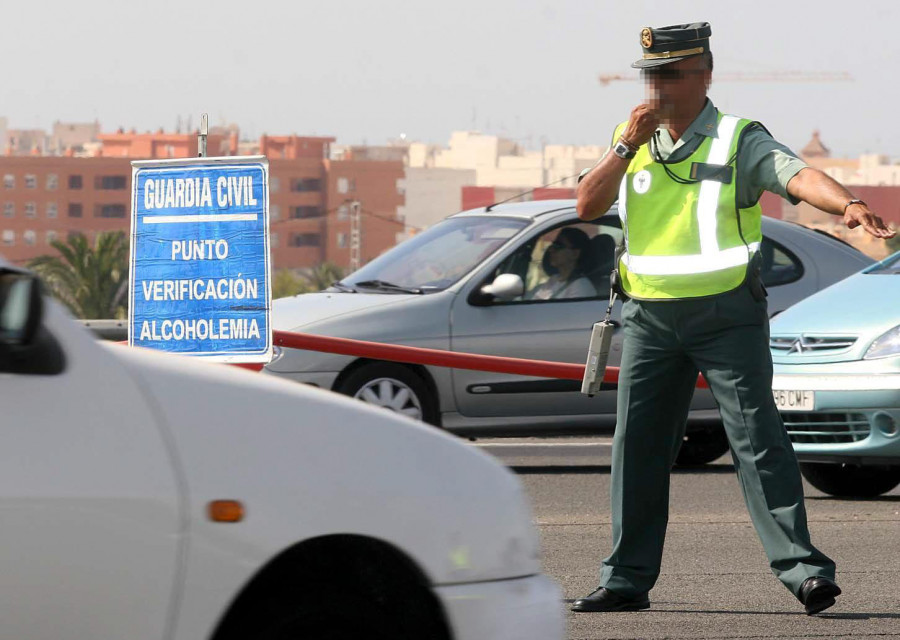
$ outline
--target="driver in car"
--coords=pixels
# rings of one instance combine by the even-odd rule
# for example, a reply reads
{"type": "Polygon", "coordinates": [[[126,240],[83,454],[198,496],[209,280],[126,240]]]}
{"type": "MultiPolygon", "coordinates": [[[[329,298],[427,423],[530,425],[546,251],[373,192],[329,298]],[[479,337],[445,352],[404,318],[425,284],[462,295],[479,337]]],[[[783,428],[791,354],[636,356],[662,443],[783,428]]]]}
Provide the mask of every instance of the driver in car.
{"type": "Polygon", "coordinates": [[[590,249],[590,239],[583,230],[573,227],[568,227],[561,230],[545,252],[542,261],[542,267],[550,277],[545,281],[527,292],[524,297],[527,300],[537,300],[596,297],[597,293],[590,279],[585,276],[585,265],[590,249]]]}

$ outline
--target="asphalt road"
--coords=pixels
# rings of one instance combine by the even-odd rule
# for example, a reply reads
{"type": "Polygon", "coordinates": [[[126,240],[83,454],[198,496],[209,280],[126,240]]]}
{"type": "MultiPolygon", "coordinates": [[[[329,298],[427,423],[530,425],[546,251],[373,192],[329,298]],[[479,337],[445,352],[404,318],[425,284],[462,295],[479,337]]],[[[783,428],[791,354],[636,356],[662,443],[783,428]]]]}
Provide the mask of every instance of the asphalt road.
{"type": "MultiPolygon", "coordinates": [[[[844,592],[835,606],[818,616],[807,617],[798,601],[774,578],[748,515],[728,456],[702,468],[674,471],[672,480],[669,524],[661,576],[651,594],[650,611],[606,614],[568,612],[568,639],[575,640],[610,638],[900,638],[900,488],[874,500],[856,501],[831,498],[805,484],[812,542],[837,561],[837,580],[844,592]]],[[[475,445],[495,455],[516,471],[529,492],[542,539],[544,571],[562,584],[566,605],[596,588],[600,560],[610,551],[611,539],[609,507],[610,443],[609,439],[479,440],[475,445]]]]}

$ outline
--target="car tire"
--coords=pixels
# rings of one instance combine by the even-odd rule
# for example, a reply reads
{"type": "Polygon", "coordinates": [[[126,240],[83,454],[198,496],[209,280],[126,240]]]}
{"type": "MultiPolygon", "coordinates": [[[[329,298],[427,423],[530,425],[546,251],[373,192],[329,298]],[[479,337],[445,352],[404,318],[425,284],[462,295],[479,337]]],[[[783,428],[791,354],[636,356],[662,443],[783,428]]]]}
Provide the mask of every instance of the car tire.
{"type": "Polygon", "coordinates": [[[437,401],[426,383],[417,373],[405,366],[393,363],[374,362],[361,366],[339,382],[336,388],[338,392],[419,420],[438,426],[440,422],[437,401]]]}
{"type": "Polygon", "coordinates": [[[298,638],[308,638],[318,640],[356,640],[363,638],[374,640],[390,640],[409,637],[399,625],[396,614],[392,616],[389,612],[381,609],[373,603],[356,600],[349,606],[337,603],[317,602],[314,607],[300,603],[289,612],[268,622],[266,626],[255,634],[258,640],[294,640],[298,638]],[[352,614],[348,613],[348,608],[352,608],[352,614]]]}
{"type": "Polygon", "coordinates": [[[900,466],[882,465],[858,465],[835,463],[800,463],[802,476],[815,488],[830,495],[838,497],[875,497],[890,491],[900,484],[900,466]]]}
{"type": "Polygon", "coordinates": [[[723,425],[713,423],[700,426],[689,426],[676,459],[676,465],[683,466],[697,466],[709,463],[719,458],[728,451],[729,445],[723,425]]]}

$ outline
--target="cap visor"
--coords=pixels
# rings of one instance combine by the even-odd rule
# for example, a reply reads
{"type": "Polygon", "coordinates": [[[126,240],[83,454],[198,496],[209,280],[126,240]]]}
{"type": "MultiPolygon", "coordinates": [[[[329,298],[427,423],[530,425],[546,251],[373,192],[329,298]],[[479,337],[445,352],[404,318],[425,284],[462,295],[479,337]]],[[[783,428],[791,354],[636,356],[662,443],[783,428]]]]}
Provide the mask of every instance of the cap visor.
{"type": "Polygon", "coordinates": [[[687,56],[653,59],[640,59],[631,64],[631,68],[639,69],[643,69],[661,66],[703,54],[696,54],[692,56],[687,56]]]}

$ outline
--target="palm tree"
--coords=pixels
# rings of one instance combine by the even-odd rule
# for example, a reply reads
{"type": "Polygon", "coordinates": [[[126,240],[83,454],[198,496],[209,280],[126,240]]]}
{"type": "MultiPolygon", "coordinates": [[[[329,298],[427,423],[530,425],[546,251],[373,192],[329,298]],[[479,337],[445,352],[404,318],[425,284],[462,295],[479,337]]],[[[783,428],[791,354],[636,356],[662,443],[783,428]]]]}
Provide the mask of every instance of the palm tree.
{"type": "Polygon", "coordinates": [[[60,256],[46,255],[31,260],[28,266],[41,277],[53,295],[70,309],[73,314],[80,318],[90,319],[107,318],[124,318],[126,311],[124,302],[127,291],[129,251],[127,238],[123,232],[98,233],[92,248],[85,237],[79,234],[69,238],[67,242],[55,241],[50,244],[59,252],[60,256]]]}

